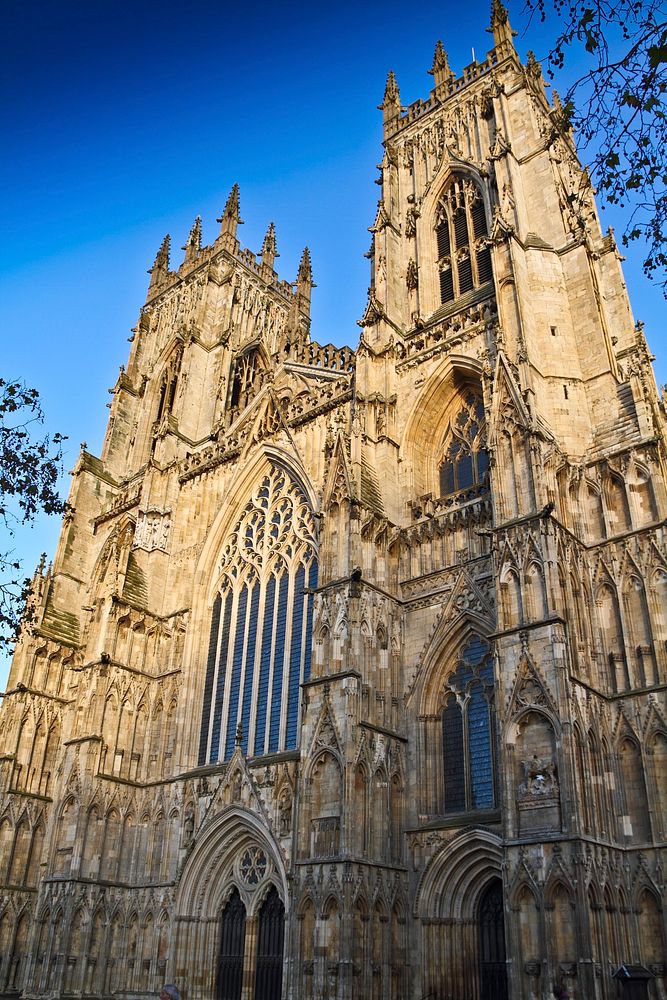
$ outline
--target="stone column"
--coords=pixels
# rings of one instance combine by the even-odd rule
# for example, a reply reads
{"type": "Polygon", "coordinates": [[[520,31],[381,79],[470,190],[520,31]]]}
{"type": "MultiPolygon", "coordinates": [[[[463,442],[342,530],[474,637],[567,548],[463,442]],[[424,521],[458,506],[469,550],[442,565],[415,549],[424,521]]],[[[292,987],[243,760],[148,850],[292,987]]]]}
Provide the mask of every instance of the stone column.
{"type": "Polygon", "coordinates": [[[258,915],[246,917],[245,943],[241,1000],[252,1000],[254,993],[254,988],[258,940],[259,922],[258,915]]]}

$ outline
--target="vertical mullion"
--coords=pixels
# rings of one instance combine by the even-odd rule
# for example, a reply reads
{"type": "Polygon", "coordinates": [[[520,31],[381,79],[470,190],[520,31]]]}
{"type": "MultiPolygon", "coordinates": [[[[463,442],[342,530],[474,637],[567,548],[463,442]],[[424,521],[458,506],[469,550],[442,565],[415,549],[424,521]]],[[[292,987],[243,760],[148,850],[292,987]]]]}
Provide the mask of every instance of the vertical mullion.
{"type": "Polygon", "coordinates": [[[304,593],[306,578],[306,571],[302,562],[295,576],[293,601],[291,603],[293,610],[291,634],[291,645],[288,663],[289,669],[287,699],[287,716],[285,730],[285,749],[295,749],[296,741],[300,687],[302,675],[304,651],[304,629],[306,624],[305,605],[306,597],[304,593]]]}
{"type": "Polygon", "coordinates": [[[203,700],[198,761],[200,766],[207,762],[210,745],[210,735],[213,717],[213,694],[219,661],[220,626],[222,602],[222,595],[218,593],[213,603],[205,683],[203,700]]]}
{"type": "Polygon", "coordinates": [[[219,718],[217,740],[217,760],[224,756],[224,734],[226,733],[227,721],[229,713],[229,694],[227,681],[231,684],[231,672],[233,661],[233,654],[237,629],[238,607],[240,591],[237,580],[235,588],[231,593],[231,600],[229,626],[227,633],[227,643],[225,652],[220,654],[224,657],[224,671],[221,676],[222,683],[224,687],[224,696],[220,700],[219,718]]]}
{"type": "MultiPolygon", "coordinates": [[[[310,679],[310,673],[312,653],[313,631],[314,594],[309,592],[306,596],[307,602],[304,649],[304,661],[302,677],[302,683],[310,679]]],[[[313,555],[308,572],[308,590],[313,590],[317,587],[318,577],[318,565],[317,558],[313,555]]]]}
{"type": "Polygon", "coordinates": [[[268,583],[265,574],[258,584],[260,588],[257,612],[257,621],[252,670],[252,687],[250,695],[251,707],[247,736],[248,755],[258,752],[254,749],[258,721],[262,658],[264,647],[264,639],[267,629],[266,615],[267,609],[267,599],[268,583]]]}
{"type": "Polygon", "coordinates": [[[209,760],[213,761],[218,759],[224,704],[225,683],[228,666],[230,644],[229,640],[233,614],[234,594],[228,589],[225,599],[223,622],[219,637],[217,659],[217,671],[215,685],[215,695],[209,737],[209,760]]]}
{"type": "Polygon", "coordinates": [[[247,615],[246,638],[243,661],[244,665],[240,687],[242,692],[241,713],[241,722],[243,733],[241,744],[245,755],[250,745],[249,736],[251,717],[252,701],[251,697],[254,685],[258,619],[258,609],[261,584],[257,579],[253,587],[251,599],[248,603],[247,615]]]}
{"type": "Polygon", "coordinates": [[[278,625],[282,582],[285,571],[276,576],[276,588],[274,600],[272,627],[267,695],[266,723],[264,745],[264,753],[269,752],[270,743],[271,723],[276,655],[276,647],[278,636],[278,625]]]}
{"type": "Polygon", "coordinates": [[[457,244],[454,217],[454,212],[452,212],[450,204],[448,200],[447,209],[447,216],[450,229],[450,255],[452,279],[453,298],[456,299],[458,296],[458,270],[456,256],[457,248],[457,244]]]}
{"type": "Polygon", "coordinates": [[[471,270],[473,289],[479,286],[477,264],[477,250],[473,216],[472,215],[472,209],[468,192],[465,195],[465,207],[469,236],[469,242],[471,266],[471,270]]]}
{"type": "Polygon", "coordinates": [[[282,670],[283,679],[280,700],[280,718],[279,741],[276,749],[280,751],[287,749],[285,745],[288,714],[288,706],[290,690],[290,671],[293,641],[293,625],[295,605],[296,577],[295,563],[292,563],[291,570],[289,574],[289,586],[285,622],[285,635],[282,670]]]}
{"type": "Polygon", "coordinates": [[[287,620],[288,614],[287,603],[291,580],[287,570],[281,575],[276,613],[275,637],[273,661],[273,671],[271,693],[271,706],[269,736],[269,753],[279,750],[282,701],[282,695],[285,654],[285,640],[287,632],[287,620]]]}
{"type": "Polygon", "coordinates": [[[266,584],[264,600],[262,636],[259,657],[258,682],[256,698],[256,722],[254,736],[254,755],[264,754],[267,731],[267,720],[271,688],[273,647],[275,636],[276,592],[277,578],[272,571],[266,584]]]}
{"type": "Polygon", "coordinates": [[[464,774],[465,796],[465,807],[467,811],[473,809],[472,797],[472,769],[470,755],[469,724],[470,688],[468,685],[462,708],[463,759],[464,763],[463,770],[464,774]]]}
{"type": "Polygon", "coordinates": [[[248,597],[247,581],[244,581],[238,594],[237,605],[235,617],[235,634],[233,648],[232,666],[227,704],[227,716],[225,729],[224,760],[232,754],[235,742],[240,693],[240,678],[242,663],[242,656],[245,643],[245,624],[247,615],[248,597]]]}

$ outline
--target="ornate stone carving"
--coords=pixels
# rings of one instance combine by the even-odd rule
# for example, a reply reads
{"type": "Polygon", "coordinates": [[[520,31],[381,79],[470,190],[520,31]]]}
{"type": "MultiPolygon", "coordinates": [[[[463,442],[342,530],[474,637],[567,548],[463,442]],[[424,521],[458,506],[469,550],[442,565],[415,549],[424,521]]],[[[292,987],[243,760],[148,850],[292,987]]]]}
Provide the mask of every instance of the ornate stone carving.
{"type": "Polygon", "coordinates": [[[539,758],[535,755],[521,761],[524,772],[524,781],[519,785],[518,792],[519,799],[537,799],[552,798],[558,795],[558,786],[555,762],[550,758],[539,758]]]}

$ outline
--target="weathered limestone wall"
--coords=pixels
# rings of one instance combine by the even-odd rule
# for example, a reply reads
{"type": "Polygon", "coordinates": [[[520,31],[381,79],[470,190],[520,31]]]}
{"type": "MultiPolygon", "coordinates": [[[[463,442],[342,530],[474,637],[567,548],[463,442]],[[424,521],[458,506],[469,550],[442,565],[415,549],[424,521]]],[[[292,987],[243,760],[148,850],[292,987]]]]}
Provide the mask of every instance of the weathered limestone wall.
{"type": "Polygon", "coordinates": [[[187,1000],[291,998],[547,999],[559,985],[578,1000],[616,996],[611,971],[622,962],[643,963],[653,974],[652,996],[665,997],[664,846],[667,828],[667,565],[664,404],[657,394],[642,328],[633,326],[612,233],[603,236],[570,140],[548,144],[550,109],[535,60],[520,65],[505,11],[493,5],[494,50],[456,79],[438,45],[431,96],[403,110],[393,73],[384,98],[385,149],[371,254],[371,288],[356,352],[310,339],[311,260],[305,250],[294,287],[277,277],[272,226],[258,257],[238,244],[239,195],[232,190],[215,244],[201,247],[201,222],[194,223],[179,270],[171,271],[168,238],[158,252],[126,367],[117,379],[101,458],[81,450],[55,562],[33,577],[37,620],[18,645],[0,716],[0,996],[149,997],[166,980],[178,981],[187,1000]]]}

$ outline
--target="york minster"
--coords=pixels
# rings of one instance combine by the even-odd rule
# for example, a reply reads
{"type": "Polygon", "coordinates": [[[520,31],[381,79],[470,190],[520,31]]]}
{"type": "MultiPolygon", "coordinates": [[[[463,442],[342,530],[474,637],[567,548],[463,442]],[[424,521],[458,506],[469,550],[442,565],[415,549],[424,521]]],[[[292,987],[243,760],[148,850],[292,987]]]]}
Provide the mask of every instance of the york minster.
{"type": "Polygon", "coordinates": [[[177,262],[166,237],[157,253],[126,363],[115,383],[102,453],[79,452],[57,552],[31,580],[36,616],[18,643],[0,715],[0,997],[137,999],[175,982],[186,1000],[584,1000],[666,996],[665,847],[667,828],[667,563],[666,418],[642,327],[633,320],[613,232],[603,232],[570,135],[555,136],[558,96],[549,101],[536,59],[519,60],[506,10],[493,0],[491,51],[456,75],[440,42],[434,50],[431,93],[405,108],[393,72],[385,83],[378,211],[371,229],[370,286],[356,346],[320,344],[309,320],[314,271],[306,248],[295,276],[276,273],[277,234],[270,224],[258,255],[240,243],[241,190],[232,188],[209,247],[197,218],[177,262]]]}

